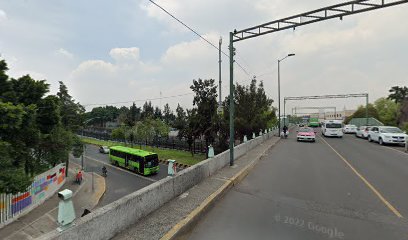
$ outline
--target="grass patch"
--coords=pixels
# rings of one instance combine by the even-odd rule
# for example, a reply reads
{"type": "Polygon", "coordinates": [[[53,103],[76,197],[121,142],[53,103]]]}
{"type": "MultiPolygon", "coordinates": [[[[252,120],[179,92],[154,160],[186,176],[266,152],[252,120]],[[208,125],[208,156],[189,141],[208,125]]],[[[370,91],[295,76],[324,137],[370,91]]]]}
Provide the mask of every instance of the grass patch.
{"type": "MultiPolygon", "coordinates": [[[[206,158],[205,154],[194,154],[194,156],[191,156],[191,153],[186,151],[177,150],[171,149],[165,149],[157,148],[149,146],[142,146],[141,150],[144,150],[152,152],[157,153],[159,157],[159,159],[165,160],[169,159],[173,159],[177,162],[182,164],[193,165],[198,163],[206,158]]],[[[107,146],[119,146],[117,145],[130,147],[130,146],[123,143],[108,141],[101,140],[89,138],[81,138],[84,143],[97,145],[102,146],[100,145],[107,146]]],[[[139,145],[137,145],[133,147],[139,149],[139,145]]]]}

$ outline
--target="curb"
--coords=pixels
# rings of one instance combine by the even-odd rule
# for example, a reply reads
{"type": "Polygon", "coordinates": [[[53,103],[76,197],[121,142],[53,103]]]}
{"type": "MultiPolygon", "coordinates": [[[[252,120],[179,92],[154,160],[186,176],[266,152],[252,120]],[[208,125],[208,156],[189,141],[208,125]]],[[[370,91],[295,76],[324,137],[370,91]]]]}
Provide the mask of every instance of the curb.
{"type": "Polygon", "coordinates": [[[101,181],[101,183],[98,183],[102,185],[101,190],[96,194],[97,198],[95,199],[97,199],[94,206],[92,206],[92,209],[94,209],[99,203],[103,195],[105,194],[106,190],[106,182],[105,178],[99,175],[100,174],[92,173],[95,174],[101,181]]]}
{"type": "Polygon", "coordinates": [[[268,151],[280,141],[280,137],[278,140],[264,151],[259,154],[256,158],[231,178],[226,180],[226,181],[217,191],[213,193],[205,199],[202,203],[183,219],[170,229],[160,240],[168,240],[183,239],[183,236],[189,232],[196,224],[214,205],[228,190],[243,180],[255,166],[264,155],[268,151]]]}

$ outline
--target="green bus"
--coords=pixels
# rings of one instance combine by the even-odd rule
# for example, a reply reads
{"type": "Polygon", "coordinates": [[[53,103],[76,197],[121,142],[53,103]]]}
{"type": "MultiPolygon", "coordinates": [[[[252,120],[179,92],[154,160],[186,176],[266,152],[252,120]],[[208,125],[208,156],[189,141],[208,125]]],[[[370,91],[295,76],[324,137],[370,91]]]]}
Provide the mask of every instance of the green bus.
{"type": "Polygon", "coordinates": [[[311,127],[318,127],[320,126],[319,121],[319,119],[317,118],[311,118],[310,117],[308,126],[311,127]]]}
{"type": "Polygon", "coordinates": [[[109,156],[111,164],[129,169],[137,173],[144,175],[149,175],[157,173],[159,170],[159,166],[158,155],[155,153],[137,149],[120,146],[110,146],[109,156]]]}

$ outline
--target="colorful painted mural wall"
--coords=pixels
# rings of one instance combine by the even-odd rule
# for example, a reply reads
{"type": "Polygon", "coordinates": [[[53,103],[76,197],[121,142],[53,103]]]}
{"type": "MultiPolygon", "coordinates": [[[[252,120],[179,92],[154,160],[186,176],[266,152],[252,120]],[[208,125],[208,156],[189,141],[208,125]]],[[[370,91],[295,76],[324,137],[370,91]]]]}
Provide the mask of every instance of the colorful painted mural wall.
{"type": "Polygon", "coordinates": [[[55,167],[35,177],[33,182],[30,187],[28,187],[26,192],[15,194],[4,194],[0,193],[0,227],[21,215],[26,213],[39,205],[44,201],[56,193],[65,182],[65,176],[66,168],[65,163],[61,163],[55,167]]]}

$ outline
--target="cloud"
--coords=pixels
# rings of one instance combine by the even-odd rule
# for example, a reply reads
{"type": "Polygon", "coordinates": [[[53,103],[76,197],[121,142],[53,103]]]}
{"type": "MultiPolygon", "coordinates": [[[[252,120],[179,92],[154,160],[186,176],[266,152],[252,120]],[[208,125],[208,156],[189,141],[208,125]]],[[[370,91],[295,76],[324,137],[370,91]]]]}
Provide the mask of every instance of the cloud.
{"type": "MultiPolygon", "coordinates": [[[[11,69],[18,72],[27,69],[46,75],[53,84],[60,80],[64,80],[75,98],[83,103],[106,103],[158,97],[176,95],[191,92],[189,88],[193,79],[201,78],[205,79],[212,78],[218,80],[218,51],[192,33],[157,7],[147,1],[133,1],[129,4],[119,5],[112,3],[100,7],[105,10],[102,25],[98,13],[93,11],[96,0],[84,4],[87,11],[67,11],[76,8],[76,4],[68,1],[62,8],[60,4],[27,4],[26,8],[19,11],[20,5],[10,1],[1,6],[9,13],[13,12],[12,18],[0,10],[1,41],[0,46],[2,52],[19,59],[11,69]],[[50,15],[44,13],[51,13],[55,22],[49,22],[50,15]]],[[[248,76],[235,64],[234,81],[247,84],[252,75],[257,75],[259,80],[263,80],[266,92],[277,102],[277,60],[291,52],[297,53],[295,57],[286,60],[281,66],[282,96],[314,95],[355,92],[369,92],[372,100],[387,94],[387,90],[394,85],[406,85],[407,67],[408,61],[406,57],[408,36],[404,21],[408,4],[345,17],[341,20],[334,19],[300,27],[293,31],[283,31],[235,43],[237,54],[234,59],[247,70],[248,76]]],[[[290,0],[223,0],[158,0],[155,1],[218,46],[219,36],[223,37],[222,51],[228,53],[228,33],[234,29],[241,29],[344,1],[336,0],[310,0],[306,1],[290,0]]],[[[229,89],[229,58],[222,56],[223,98],[229,89]]],[[[162,104],[168,101],[174,108],[179,101],[183,106],[191,107],[191,95],[186,97],[162,100],[162,104]]],[[[357,103],[333,99],[333,104],[353,106],[357,103]]],[[[153,103],[159,105],[159,100],[153,103]]]]}
{"type": "Polygon", "coordinates": [[[5,11],[1,9],[0,10],[0,23],[6,21],[7,19],[7,15],[5,11]]]}
{"type": "Polygon", "coordinates": [[[55,51],[55,54],[59,56],[62,56],[69,59],[73,59],[74,57],[74,55],[68,51],[62,48],[59,48],[59,49],[55,51]]]}
{"type": "Polygon", "coordinates": [[[109,54],[112,58],[118,62],[126,62],[131,61],[138,62],[140,57],[140,52],[139,48],[133,47],[131,48],[117,48],[111,49],[109,54]]]}

